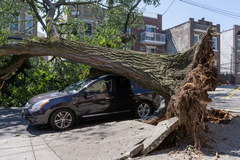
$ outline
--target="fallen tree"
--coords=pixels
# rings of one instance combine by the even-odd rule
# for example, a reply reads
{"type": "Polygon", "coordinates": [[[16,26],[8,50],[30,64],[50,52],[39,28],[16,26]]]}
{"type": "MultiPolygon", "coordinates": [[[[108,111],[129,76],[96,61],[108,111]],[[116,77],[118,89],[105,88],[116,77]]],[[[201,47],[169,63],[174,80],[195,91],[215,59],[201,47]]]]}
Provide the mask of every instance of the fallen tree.
{"type": "MultiPolygon", "coordinates": [[[[13,55],[19,56],[21,61],[23,56],[57,56],[94,67],[103,71],[109,72],[124,76],[134,81],[144,87],[156,91],[166,99],[167,101],[170,100],[168,107],[168,117],[178,116],[181,126],[185,126],[188,133],[192,134],[195,140],[195,146],[200,147],[199,133],[205,128],[204,120],[207,111],[206,108],[207,104],[210,100],[208,97],[207,91],[214,90],[217,84],[218,78],[218,74],[217,70],[214,66],[214,53],[212,49],[212,38],[211,34],[212,30],[209,29],[206,35],[201,40],[198,45],[183,53],[174,55],[170,54],[155,54],[132,51],[127,51],[101,47],[80,42],[71,41],[63,39],[42,39],[20,42],[22,43],[4,45],[0,47],[0,56],[13,55]]],[[[13,71],[6,66],[0,69],[0,73],[10,74],[5,71],[13,71]]]]}
{"type": "Polygon", "coordinates": [[[119,50],[108,48],[101,47],[85,43],[73,41],[62,39],[57,40],[45,39],[40,39],[32,41],[25,41],[21,43],[15,44],[11,44],[5,45],[0,47],[0,52],[1,56],[12,54],[13,55],[46,56],[52,56],[61,57],[73,61],[88,65],[94,68],[104,71],[119,74],[117,75],[122,75],[136,82],[140,85],[146,88],[159,92],[166,100],[170,100],[171,95],[173,95],[175,89],[179,84],[184,77],[193,59],[194,55],[195,47],[183,53],[174,55],[166,54],[155,54],[132,51],[119,50]]]}
{"type": "MultiPolygon", "coordinates": [[[[157,92],[164,97],[168,105],[166,118],[177,117],[177,119],[170,131],[168,130],[165,132],[163,137],[158,138],[158,143],[146,143],[155,146],[164,138],[179,127],[184,128],[178,130],[180,134],[185,131],[194,138],[195,147],[199,148],[201,145],[201,133],[206,127],[204,120],[207,116],[207,112],[206,108],[207,104],[210,100],[206,91],[214,90],[218,81],[218,72],[214,65],[214,53],[212,49],[212,31],[210,28],[205,36],[201,39],[199,43],[184,53],[174,54],[157,54],[147,53],[125,50],[120,50],[102,47],[86,43],[68,40],[62,38],[57,27],[57,20],[61,14],[61,6],[66,5],[71,5],[74,3],[64,0],[52,1],[44,0],[39,4],[43,6],[38,9],[34,0],[26,0],[40,23],[47,33],[48,38],[36,38],[32,40],[25,40],[21,42],[16,42],[7,44],[0,46],[0,57],[11,55],[12,60],[8,63],[0,68],[0,90],[6,80],[10,77],[12,72],[16,71],[29,57],[38,56],[48,56],[61,57],[73,61],[88,65],[94,68],[107,72],[113,73],[124,76],[134,81],[138,84],[143,87],[157,92]],[[45,8],[46,20],[45,24],[40,14],[45,8]]],[[[91,4],[101,2],[99,1],[90,1],[83,2],[75,1],[74,4],[77,5],[91,4]]],[[[129,17],[135,7],[134,4],[128,12],[129,17]]],[[[148,3],[154,3],[159,2],[149,0],[148,3]]],[[[109,10],[112,10],[112,4],[109,4],[109,10]]],[[[141,2],[137,1],[136,6],[141,2]]]]}

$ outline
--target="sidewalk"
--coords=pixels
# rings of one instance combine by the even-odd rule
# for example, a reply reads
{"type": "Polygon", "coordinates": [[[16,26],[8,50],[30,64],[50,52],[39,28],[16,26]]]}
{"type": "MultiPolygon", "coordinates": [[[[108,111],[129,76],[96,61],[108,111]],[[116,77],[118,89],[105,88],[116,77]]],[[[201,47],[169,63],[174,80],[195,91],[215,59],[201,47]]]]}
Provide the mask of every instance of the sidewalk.
{"type": "Polygon", "coordinates": [[[16,137],[5,136],[5,137],[1,139],[1,133],[0,136],[0,160],[111,160],[119,157],[126,152],[136,144],[140,142],[148,136],[156,128],[154,126],[133,120],[124,120],[126,121],[99,123],[101,124],[88,124],[88,126],[78,126],[72,130],[61,132],[50,132],[46,129],[42,131],[39,129],[41,132],[46,131],[46,132],[36,136],[28,134],[23,134],[16,137]]]}
{"type": "Polygon", "coordinates": [[[0,160],[60,160],[56,154],[52,151],[42,138],[38,137],[13,137],[15,138],[10,138],[2,140],[0,140],[0,160]]]}

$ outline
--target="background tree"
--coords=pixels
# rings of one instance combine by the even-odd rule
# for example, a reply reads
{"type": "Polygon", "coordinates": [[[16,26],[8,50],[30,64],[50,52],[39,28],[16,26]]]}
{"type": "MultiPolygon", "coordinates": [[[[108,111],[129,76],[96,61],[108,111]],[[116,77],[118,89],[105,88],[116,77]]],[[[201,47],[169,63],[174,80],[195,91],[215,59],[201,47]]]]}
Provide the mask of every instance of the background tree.
{"type": "MultiPolygon", "coordinates": [[[[134,37],[129,36],[126,30],[132,27],[140,27],[142,24],[141,18],[142,14],[137,7],[140,1],[131,1],[127,0],[117,1],[109,1],[104,4],[100,1],[88,1],[84,2],[78,1],[65,1],[61,0],[57,1],[44,0],[40,1],[30,0],[12,0],[14,1],[5,0],[1,1],[0,10],[3,16],[1,18],[0,33],[1,31],[0,43],[5,44],[12,35],[9,29],[9,25],[25,22],[23,20],[19,21],[18,17],[21,10],[29,6],[28,14],[33,16],[41,25],[42,30],[46,33],[48,38],[61,38],[66,37],[71,40],[78,41],[83,41],[89,43],[111,48],[117,48],[124,49],[129,48],[134,41],[134,37]],[[77,5],[87,5],[92,8],[94,12],[93,15],[99,19],[97,28],[94,28],[95,34],[90,36],[86,34],[86,24],[84,21],[77,18],[63,19],[63,14],[70,16],[72,6],[78,9],[77,5]],[[75,28],[77,34],[73,32],[75,28]]],[[[74,72],[69,80],[69,76],[62,76],[67,78],[58,79],[59,70],[56,66],[63,63],[59,61],[50,61],[46,63],[40,59],[32,58],[28,55],[18,56],[7,55],[9,56],[1,56],[0,63],[1,70],[0,73],[0,84],[1,92],[0,105],[5,106],[21,106],[31,97],[39,93],[59,89],[73,82],[73,78],[77,81],[85,77],[86,75],[88,67],[69,61],[65,62],[69,64],[68,67],[63,65],[62,70],[66,69],[67,70],[71,69],[74,72]],[[36,76],[40,76],[44,73],[45,77],[42,81],[40,79],[36,80],[36,76]],[[58,80],[58,84],[49,86],[48,84],[58,80]],[[18,92],[24,89],[25,87],[28,92],[18,92]],[[52,72],[47,71],[56,69],[56,74],[52,72]],[[81,67],[77,70],[75,68],[77,67],[81,67]],[[83,75],[84,76],[73,76],[76,75],[83,75]],[[45,88],[39,87],[45,85],[45,88]],[[55,77],[55,81],[54,79],[49,77],[55,77]]],[[[67,74],[70,72],[62,72],[67,74]]]]}

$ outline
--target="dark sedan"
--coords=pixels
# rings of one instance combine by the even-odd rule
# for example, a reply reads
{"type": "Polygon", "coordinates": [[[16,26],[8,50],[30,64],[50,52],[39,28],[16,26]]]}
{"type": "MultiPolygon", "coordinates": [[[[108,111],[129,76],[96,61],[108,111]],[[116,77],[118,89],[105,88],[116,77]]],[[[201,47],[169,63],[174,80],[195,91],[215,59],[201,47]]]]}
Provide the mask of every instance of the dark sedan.
{"type": "Polygon", "coordinates": [[[160,103],[159,95],[154,92],[144,89],[138,86],[133,82],[129,80],[124,77],[111,75],[105,75],[95,78],[89,79],[89,78],[69,86],[62,91],[45,93],[36,96],[30,99],[27,103],[23,110],[23,117],[25,117],[29,124],[32,125],[50,124],[53,128],[59,130],[63,130],[73,126],[79,119],[89,117],[96,116],[100,116],[108,114],[113,114],[127,112],[132,112],[136,117],[141,118],[146,117],[150,115],[159,107],[160,103]]]}

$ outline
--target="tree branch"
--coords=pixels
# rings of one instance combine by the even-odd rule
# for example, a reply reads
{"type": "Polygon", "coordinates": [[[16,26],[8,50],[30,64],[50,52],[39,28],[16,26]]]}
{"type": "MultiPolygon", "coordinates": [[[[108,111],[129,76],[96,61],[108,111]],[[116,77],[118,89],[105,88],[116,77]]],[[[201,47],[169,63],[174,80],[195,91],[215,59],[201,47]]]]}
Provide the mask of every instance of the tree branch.
{"type": "Polygon", "coordinates": [[[41,24],[45,31],[46,31],[46,25],[44,23],[42,18],[39,14],[36,6],[35,5],[34,0],[27,0],[27,2],[30,6],[34,12],[38,20],[41,24]]]}
{"type": "Polygon", "coordinates": [[[49,9],[49,7],[44,1],[43,6],[46,12],[44,13],[48,13],[49,9]]]}
{"type": "Polygon", "coordinates": [[[35,22],[31,27],[24,31],[24,33],[28,33],[26,32],[30,30],[33,28],[37,25],[38,22],[35,22]]]}
{"type": "Polygon", "coordinates": [[[138,0],[136,4],[131,7],[127,15],[126,20],[124,26],[124,31],[122,32],[127,33],[128,26],[130,18],[130,17],[134,9],[136,9],[139,4],[140,4],[141,0],[138,0]]]}
{"type": "Polygon", "coordinates": [[[4,66],[0,68],[0,91],[3,86],[6,79],[10,77],[11,73],[17,70],[30,56],[28,55],[22,55],[16,56],[18,55],[13,55],[9,63],[8,63],[4,66]]]}
{"type": "Polygon", "coordinates": [[[42,0],[50,7],[52,3],[51,4],[50,0],[42,0]]]}
{"type": "Polygon", "coordinates": [[[57,19],[58,19],[62,12],[60,11],[60,7],[58,7],[57,10],[57,15],[54,19],[55,22],[57,19]]]}
{"type": "Polygon", "coordinates": [[[39,1],[36,2],[42,5],[44,5],[44,3],[39,1]]]}

